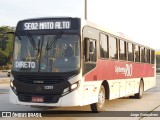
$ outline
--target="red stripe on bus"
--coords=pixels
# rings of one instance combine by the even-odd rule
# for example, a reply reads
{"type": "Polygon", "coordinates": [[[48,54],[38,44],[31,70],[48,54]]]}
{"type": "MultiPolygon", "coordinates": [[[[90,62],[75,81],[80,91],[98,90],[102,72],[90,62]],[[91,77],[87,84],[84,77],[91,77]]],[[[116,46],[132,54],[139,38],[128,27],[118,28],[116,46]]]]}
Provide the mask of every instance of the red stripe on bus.
{"type": "Polygon", "coordinates": [[[98,60],[96,64],[96,67],[85,75],[85,81],[89,81],[102,80],[110,80],[121,79],[136,78],[153,77],[154,77],[154,66],[153,64],[143,63],[127,62],[123,61],[105,60],[98,60]]]}

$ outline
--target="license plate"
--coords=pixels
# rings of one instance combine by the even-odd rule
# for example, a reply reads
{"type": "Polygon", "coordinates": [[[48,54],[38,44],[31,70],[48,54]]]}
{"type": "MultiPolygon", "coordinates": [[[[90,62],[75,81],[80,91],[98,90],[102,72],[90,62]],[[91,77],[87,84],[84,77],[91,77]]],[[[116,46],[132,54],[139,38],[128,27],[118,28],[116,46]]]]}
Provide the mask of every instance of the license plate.
{"type": "Polygon", "coordinates": [[[42,97],[33,96],[32,98],[32,102],[43,102],[44,100],[44,98],[42,97]]]}

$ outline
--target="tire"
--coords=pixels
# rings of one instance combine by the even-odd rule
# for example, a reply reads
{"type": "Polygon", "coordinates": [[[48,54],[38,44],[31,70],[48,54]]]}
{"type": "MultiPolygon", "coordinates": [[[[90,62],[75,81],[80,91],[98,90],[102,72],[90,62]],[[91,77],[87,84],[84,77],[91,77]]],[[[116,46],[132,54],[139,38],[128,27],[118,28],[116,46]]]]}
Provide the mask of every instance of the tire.
{"type": "Polygon", "coordinates": [[[103,85],[101,85],[100,90],[98,96],[98,102],[96,103],[91,104],[90,107],[92,112],[96,112],[105,111],[106,106],[105,97],[106,99],[105,93],[105,89],[103,85]]]}
{"type": "Polygon", "coordinates": [[[135,97],[133,98],[140,99],[141,99],[143,95],[144,88],[144,84],[142,80],[140,82],[139,88],[139,92],[133,96],[135,97]]]}

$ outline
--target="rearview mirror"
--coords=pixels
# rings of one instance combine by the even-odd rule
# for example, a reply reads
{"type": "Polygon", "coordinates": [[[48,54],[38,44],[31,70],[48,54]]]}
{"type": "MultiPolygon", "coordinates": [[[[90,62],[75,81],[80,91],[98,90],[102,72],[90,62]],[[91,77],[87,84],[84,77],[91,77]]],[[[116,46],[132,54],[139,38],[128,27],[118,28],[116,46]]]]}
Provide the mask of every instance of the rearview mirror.
{"type": "Polygon", "coordinates": [[[89,52],[92,53],[94,52],[94,43],[91,41],[90,40],[89,47],[89,52]]]}

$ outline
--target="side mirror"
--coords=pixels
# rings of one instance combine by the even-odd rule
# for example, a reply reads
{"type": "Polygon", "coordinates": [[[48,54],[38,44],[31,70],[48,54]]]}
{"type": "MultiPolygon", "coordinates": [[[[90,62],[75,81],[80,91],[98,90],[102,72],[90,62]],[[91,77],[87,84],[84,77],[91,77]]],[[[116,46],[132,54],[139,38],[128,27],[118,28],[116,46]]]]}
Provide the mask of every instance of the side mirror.
{"type": "Polygon", "coordinates": [[[5,38],[5,35],[10,34],[14,35],[16,33],[14,32],[4,32],[2,35],[2,39],[5,38]]]}
{"type": "Polygon", "coordinates": [[[95,47],[93,42],[91,41],[90,40],[89,47],[89,51],[91,55],[94,51],[94,47],[95,47]]]}

